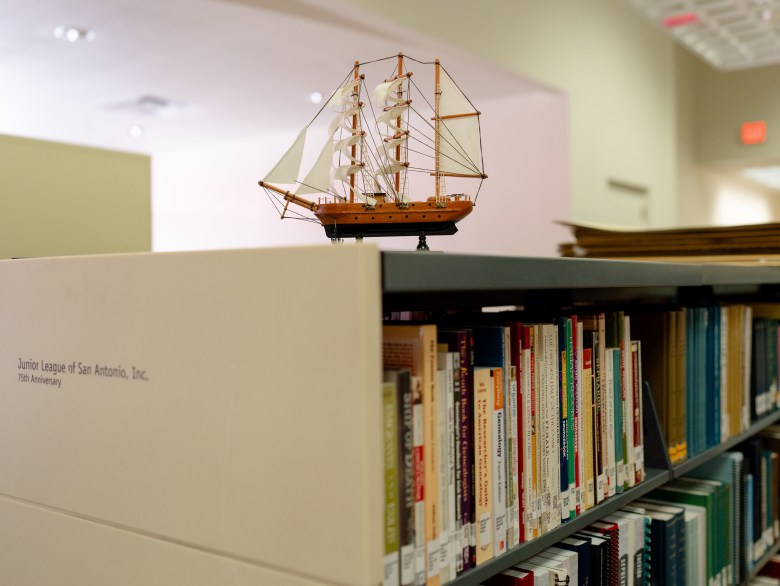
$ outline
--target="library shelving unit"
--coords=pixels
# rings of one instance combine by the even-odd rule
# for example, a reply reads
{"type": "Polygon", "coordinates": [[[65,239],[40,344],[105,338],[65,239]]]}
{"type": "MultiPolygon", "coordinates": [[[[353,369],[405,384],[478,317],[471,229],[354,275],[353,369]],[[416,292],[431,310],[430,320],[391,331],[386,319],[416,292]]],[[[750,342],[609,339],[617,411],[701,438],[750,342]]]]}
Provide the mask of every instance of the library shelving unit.
{"type": "MultiPolygon", "coordinates": [[[[116,255],[0,261],[0,582],[17,585],[50,584],[86,586],[264,584],[279,586],[378,586],[382,581],[381,328],[384,316],[403,311],[478,312],[489,306],[573,307],[693,299],[780,299],[780,269],[631,262],[383,252],[368,244],[250,250],[116,255]]],[[[666,452],[651,402],[645,412],[647,480],[545,535],[460,576],[453,584],[473,585],[537,552],[584,525],[628,503],[729,446],[720,446],[675,469],[651,454],[666,452]]],[[[771,422],[768,418],[734,441],[748,437],[771,422]]]]}

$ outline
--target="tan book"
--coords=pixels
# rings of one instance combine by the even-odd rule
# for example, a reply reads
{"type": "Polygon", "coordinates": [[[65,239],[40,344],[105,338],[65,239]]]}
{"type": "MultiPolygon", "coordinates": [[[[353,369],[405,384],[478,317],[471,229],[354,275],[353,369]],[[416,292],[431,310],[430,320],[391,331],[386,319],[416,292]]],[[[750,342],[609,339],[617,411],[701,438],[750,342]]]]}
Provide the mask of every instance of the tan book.
{"type": "Polygon", "coordinates": [[[476,563],[479,565],[493,558],[493,536],[494,530],[492,514],[492,440],[493,382],[490,368],[474,368],[474,444],[476,495],[476,563]]]}

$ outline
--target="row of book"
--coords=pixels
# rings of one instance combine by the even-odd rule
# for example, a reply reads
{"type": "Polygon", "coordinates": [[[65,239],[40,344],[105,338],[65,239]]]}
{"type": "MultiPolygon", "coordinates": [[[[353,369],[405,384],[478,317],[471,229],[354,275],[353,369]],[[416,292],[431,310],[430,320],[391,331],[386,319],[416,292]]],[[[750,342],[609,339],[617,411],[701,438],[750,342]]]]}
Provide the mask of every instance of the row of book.
{"type": "Polygon", "coordinates": [[[467,570],[558,527],[606,499],[640,482],[644,476],[644,441],[642,425],[642,366],[640,342],[631,338],[631,319],[621,311],[583,315],[567,315],[540,322],[509,321],[495,325],[386,324],[383,333],[383,357],[386,381],[383,391],[385,470],[385,585],[441,585],[467,570]]]}
{"type": "Polygon", "coordinates": [[[644,342],[645,375],[650,384],[672,464],[676,464],[700,453],[748,429],[753,421],[778,408],[778,347],[780,306],[776,304],[747,305],[733,304],[719,306],[678,308],[665,310],[638,311],[632,314],[635,336],[644,342]]]}
{"type": "MultiPolygon", "coordinates": [[[[689,474],[651,492],[646,496],[561,541],[553,547],[485,581],[485,586],[515,586],[529,584],[562,584],[591,586],[616,584],[625,585],[655,584],[665,586],[688,585],[727,586],[747,583],[755,572],[754,567],[780,539],[780,470],[776,448],[780,447],[780,427],[767,430],[756,438],[742,444],[734,451],[718,455],[689,474]]],[[[771,561],[762,572],[769,575],[778,573],[771,561]]]]}

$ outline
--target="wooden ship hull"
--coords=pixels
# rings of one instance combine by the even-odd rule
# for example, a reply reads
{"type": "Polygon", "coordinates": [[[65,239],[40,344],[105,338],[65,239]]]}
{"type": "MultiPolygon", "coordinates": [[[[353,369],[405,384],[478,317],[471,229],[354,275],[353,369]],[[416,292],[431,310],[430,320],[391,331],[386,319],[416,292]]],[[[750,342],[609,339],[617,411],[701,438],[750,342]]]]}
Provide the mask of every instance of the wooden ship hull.
{"type": "Polygon", "coordinates": [[[372,209],[361,203],[331,203],[319,204],[314,212],[329,238],[397,236],[440,235],[451,235],[457,232],[456,223],[466,217],[473,209],[473,202],[465,198],[448,201],[444,207],[438,207],[434,197],[426,201],[412,201],[402,207],[394,203],[377,203],[372,209]]]}

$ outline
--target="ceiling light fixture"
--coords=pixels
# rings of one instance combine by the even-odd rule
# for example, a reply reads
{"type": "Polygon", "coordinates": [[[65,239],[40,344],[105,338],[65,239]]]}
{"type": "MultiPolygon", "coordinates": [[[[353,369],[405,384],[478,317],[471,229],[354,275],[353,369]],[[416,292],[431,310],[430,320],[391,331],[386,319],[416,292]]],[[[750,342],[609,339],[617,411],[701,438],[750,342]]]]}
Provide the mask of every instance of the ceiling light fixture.
{"type": "Polygon", "coordinates": [[[132,138],[140,138],[142,135],[144,131],[143,127],[142,127],[138,125],[134,125],[129,128],[129,133],[132,138]]]}
{"type": "Polygon", "coordinates": [[[319,104],[321,103],[323,99],[323,95],[319,92],[315,91],[316,92],[312,92],[309,96],[310,101],[314,104],[319,104]]]}
{"type": "Polygon", "coordinates": [[[54,35],[57,39],[74,43],[85,41],[92,41],[95,37],[95,33],[93,30],[85,28],[72,26],[57,26],[54,31],[54,35]]]}

